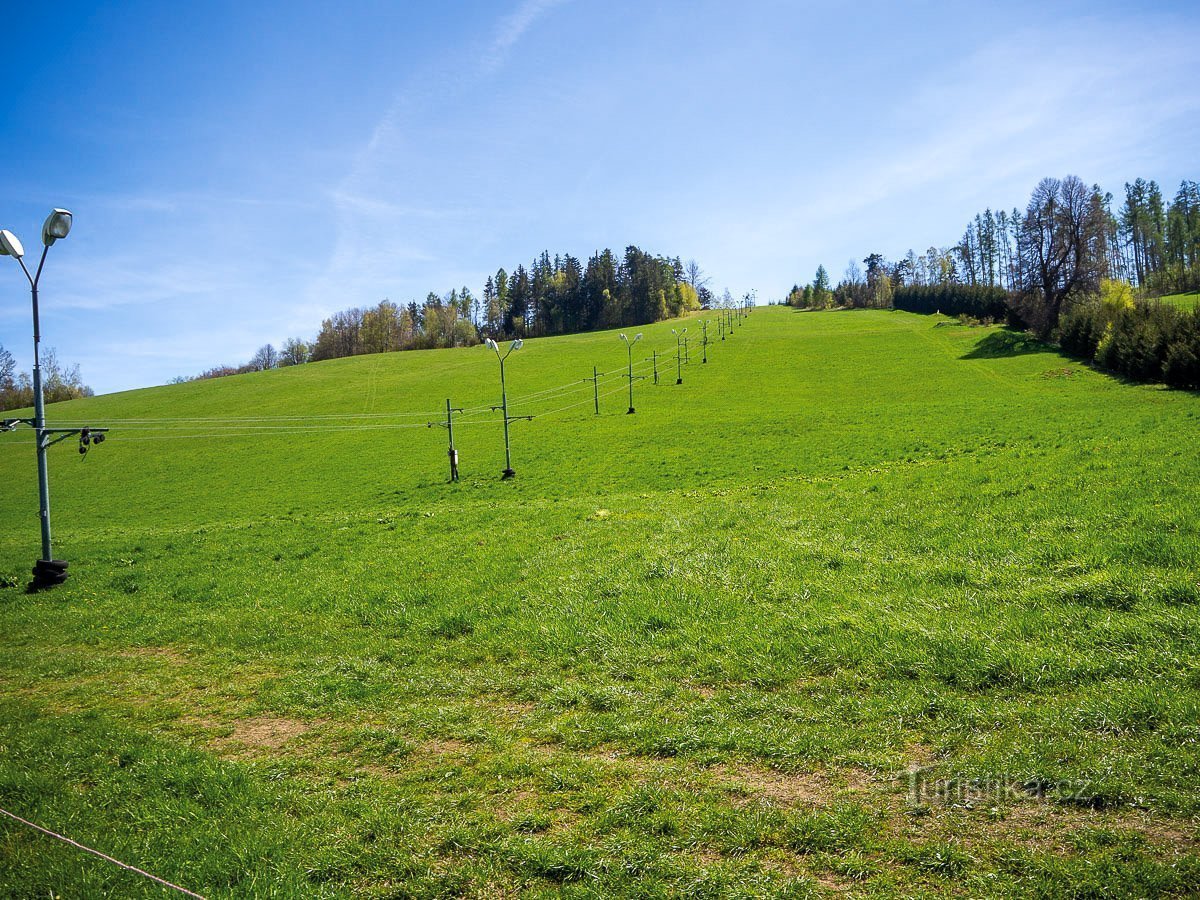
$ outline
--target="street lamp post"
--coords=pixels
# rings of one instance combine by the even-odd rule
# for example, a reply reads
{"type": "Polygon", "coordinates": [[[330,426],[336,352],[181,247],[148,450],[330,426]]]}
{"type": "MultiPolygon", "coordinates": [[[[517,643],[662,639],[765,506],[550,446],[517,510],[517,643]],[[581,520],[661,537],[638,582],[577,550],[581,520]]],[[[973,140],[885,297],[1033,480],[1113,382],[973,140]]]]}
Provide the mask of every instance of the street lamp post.
{"type": "MultiPolygon", "coordinates": [[[[503,412],[506,466],[501,478],[505,480],[513,478],[516,474],[511,465],[511,453],[510,446],[509,425],[511,418],[532,418],[530,417],[510,417],[507,408],[507,404],[504,363],[508,356],[523,346],[523,340],[519,339],[513,341],[507,352],[502,355],[496,342],[488,337],[485,342],[487,346],[495,352],[500,364],[500,369],[502,393],[502,403],[499,409],[503,412]]],[[[493,411],[498,407],[492,407],[493,411]]]]}
{"type": "Polygon", "coordinates": [[[49,486],[48,481],[47,447],[74,434],[80,434],[80,451],[85,453],[89,444],[103,442],[106,429],[87,428],[73,429],[48,429],[46,425],[40,365],[40,327],[38,287],[49,247],[70,233],[73,215],[67,210],[55,207],[44,222],[42,232],[43,250],[35,273],[31,274],[23,260],[24,249],[19,239],[10,231],[0,229],[0,254],[14,257],[20,265],[31,287],[34,347],[32,375],[34,399],[34,416],[33,420],[9,419],[0,424],[4,430],[10,430],[18,424],[29,424],[34,428],[37,453],[41,556],[33,568],[33,589],[39,589],[63,583],[67,578],[67,562],[52,558],[49,486]]]}
{"type": "Polygon", "coordinates": [[[676,384],[679,385],[683,383],[682,376],[682,359],[683,335],[689,330],[685,328],[680,331],[672,328],[672,334],[676,335],[677,345],[677,380],[676,384]]]}
{"type": "Polygon", "coordinates": [[[707,364],[707,345],[708,341],[707,334],[707,327],[710,322],[706,319],[702,321],[703,334],[702,343],[703,358],[702,356],[702,363],[707,364]]]}
{"type": "Polygon", "coordinates": [[[632,363],[632,355],[633,345],[642,339],[642,333],[637,333],[631,342],[623,332],[618,336],[626,344],[628,360],[628,371],[627,376],[629,383],[629,407],[626,414],[634,414],[635,411],[633,399],[633,387],[634,379],[632,363]]]}

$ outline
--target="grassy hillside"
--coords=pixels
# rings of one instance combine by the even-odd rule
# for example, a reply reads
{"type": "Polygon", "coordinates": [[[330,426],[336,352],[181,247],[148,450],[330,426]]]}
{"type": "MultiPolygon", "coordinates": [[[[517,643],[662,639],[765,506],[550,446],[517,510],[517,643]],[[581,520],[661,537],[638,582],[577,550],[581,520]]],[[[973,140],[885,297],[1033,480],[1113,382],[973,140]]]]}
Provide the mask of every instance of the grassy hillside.
{"type": "Polygon", "coordinates": [[[1200,292],[1192,292],[1178,294],[1168,295],[1161,298],[1162,302],[1187,310],[1193,309],[1200,304],[1200,292]]]}
{"type": "MultiPolygon", "coordinates": [[[[417,896],[521,894],[767,896],[1187,896],[1200,881],[1200,543],[1195,512],[1197,397],[1105,378],[1006,330],[888,311],[810,313],[759,309],[701,364],[697,345],[677,387],[672,358],[660,362],[661,384],[637,381],[633,417],[617,372],[602,378],[602,416],[591,411],[590,368],[619,369],[626,353],[614,332],[530,341],[507,364],[514,413],[539,416],[513,425],[515,480],[500,482],[504,448],[496,413],[468,411],[456,431],[463,481],[446,484],[445,431],[424,425],[450,399],[469,410],[498,402],[498,364],[484,348],[364,357],[53,405],[51,421],[112,425],[111,440],[81,459],[68,442],[50,451],[57,552],[73,564],[68,585],[32,597],[21,590],[39,544],[30,434],[0,435],[0,635],[0,806],[208,896],[417,896]]],[[[137,877],[7,822],[0,825],[0,890],[14,896],[150,892],[137,877]]],[[[647,328],[639,349],[675,349],[669,323],[647,328]]]]}

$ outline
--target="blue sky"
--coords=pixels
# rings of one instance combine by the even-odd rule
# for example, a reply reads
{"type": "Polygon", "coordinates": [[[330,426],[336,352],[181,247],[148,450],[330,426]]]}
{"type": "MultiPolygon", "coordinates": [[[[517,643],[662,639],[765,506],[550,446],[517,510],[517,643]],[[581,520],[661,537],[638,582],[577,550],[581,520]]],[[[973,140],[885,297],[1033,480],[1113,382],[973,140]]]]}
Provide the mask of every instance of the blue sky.
{"type": "MultiPolygon", "coordinates": [[[[717,287],[776,299],[824,263],[837,280],[850,258],[951,244],[983,207],[1022,207],[1041,176],[1075,174],[1119,195],[1126,180],[1155,177],[1171,195],[1182,178],[1200,179],[1200,9],[1195,4],[1003,3],[600,2],[593,0],[410,3],[156,2],[20,4],[7,12],[0,48],[7,95],[0,113],[0,222],[35,247],[42,218],[56,204],[75,211],[75,231],[52,250],[42,285],[43,338],[100,393],[148,385],[223,363],[243,363],[262,343],[312,335],[332,311],[466,285],[478,294],[488,273],[529,261],[544,248],[585,257],[598,248],[627,245],[698,260],[717,287]]],[[[0,341],[26,369],[31,359],[28,293],[15,263],[0,257],[0,341]]]]}

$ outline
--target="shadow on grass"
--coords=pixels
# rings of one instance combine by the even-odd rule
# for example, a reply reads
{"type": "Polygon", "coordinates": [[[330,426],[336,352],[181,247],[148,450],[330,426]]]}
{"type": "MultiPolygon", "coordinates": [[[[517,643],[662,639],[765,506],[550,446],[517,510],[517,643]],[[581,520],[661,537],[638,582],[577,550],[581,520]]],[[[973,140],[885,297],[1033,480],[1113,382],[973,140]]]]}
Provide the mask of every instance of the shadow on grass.
{"type": "Polygon", "coordinates": [[[1055,353],[1055,348],[1023,332],[1010,329],[1004,329],[989,333],[979,341],[971,351],[963,355],[961,359],[992,359],[1039,353],[1055,353]]]}

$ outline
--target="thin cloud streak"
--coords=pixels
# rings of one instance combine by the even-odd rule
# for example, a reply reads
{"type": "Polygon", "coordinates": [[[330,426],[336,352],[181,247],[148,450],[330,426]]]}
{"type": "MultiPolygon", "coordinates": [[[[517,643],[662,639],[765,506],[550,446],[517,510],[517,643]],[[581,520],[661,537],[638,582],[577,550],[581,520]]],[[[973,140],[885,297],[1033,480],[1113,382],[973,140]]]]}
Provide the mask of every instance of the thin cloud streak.
{"type": "Polygon", "coordinates": [[[486,72],[493,71],[503,64],[512,48],[537,21],[554,8],[561,5],[566,0],[525,0],[515,11],[500,21],[490,48],[483,57],[483,66],[486,72]]]}
{"type": "Polygon", "coordinates": [[[1056,45],[1053,54],[1034,33],[1004,38],[937,72],[900,104],[896,122],[884,120],[864,149],[839,164],[796,177],[770,197],[749,198],[739,209],[714,208],[659,225],[725,280],[764,288],[773,297],[795,281],[807,281],[821,262],[837,278],[848,254],[860,257],[875,250],[896,258],[907,249],[953,244],[970,217],[984,208],[1023,208],[1039,177],[1076,174],[1119,196],[1122,181],[1143,174],[1162,177],[1160,172],[1129,171],[1129,160],[1143,139],[1200,110],[1200,95],[1184,97],[1171,90],[1194,64],[1188,49],[1198,39],[1197,29],[1175,29],[1155,36],[1161,65],[1151,74],[1136,60],[1100,66],[1090,54],[1103,35],[1088,34],[1073,54],[1056,45]],[[905,118],[927,124],[896,138],[905,118]]]}
{"type": "Polygon", "coordinates": [[[535,23],[566,0],[526,0],[496,24],[490,44],[482,54],[478,75],[433,69],[410,76],[355,157],[344,179],[327,193],[334,210],[336,237],[324,272],[305,287],[307,306],[328,308],[330,299],[340,298],[342,305],[374,302],[395,291],[396,285],[412,278],[414,265],[425,271],[459,265],[445,260],[434,226],[449,228],[448,236],[460,235],[463,222],[485,218],[485,211],[448,199],[436,206],[403,202],[392,199],[406,188],[424,187],[417,182],[424,163],[429,119],[462,98],[482,78],[494,74],[511,51],[535,23]]]}

